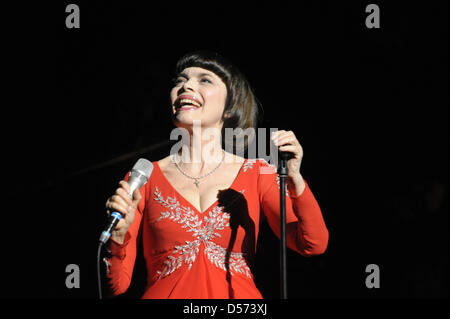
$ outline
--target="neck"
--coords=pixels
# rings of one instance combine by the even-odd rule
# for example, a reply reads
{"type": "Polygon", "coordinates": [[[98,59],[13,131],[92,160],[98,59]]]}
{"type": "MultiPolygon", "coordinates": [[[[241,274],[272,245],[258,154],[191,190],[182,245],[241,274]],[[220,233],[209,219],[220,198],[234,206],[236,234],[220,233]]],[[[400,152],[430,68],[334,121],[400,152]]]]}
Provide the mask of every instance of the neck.
{"type": "Polygon", "coordinates": [[[224,152],[221,145],[221,137],[220,130],[216,128],[198,128],[194,126],[193,130],[189,130],[189,143],[183,145],[178,155],[181,160],[179,163],[184,169],[196,175],[198,175],[215,167],[223,160],[224,152]]]}

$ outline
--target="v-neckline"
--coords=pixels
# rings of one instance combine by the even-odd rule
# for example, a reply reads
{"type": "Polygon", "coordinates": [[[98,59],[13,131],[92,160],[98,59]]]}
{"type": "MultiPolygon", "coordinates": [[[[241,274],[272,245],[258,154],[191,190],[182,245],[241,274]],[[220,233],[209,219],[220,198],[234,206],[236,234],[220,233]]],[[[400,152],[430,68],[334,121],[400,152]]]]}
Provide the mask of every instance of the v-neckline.
{"type": "MultiPolygon", "coordinates": [[[[155,163],[160,173],[165,181],[173,190],[177,195],[179,197],[185,201],[191,207],[196,211],[201,214],[203,214],[208,211],[219,202],[217,198],[209,207],[202,212],[198,209],[180,193],[170,182],[163,172],[157,161],[155,161],[155,163]]],[[[232,183],[227,189],[231,189],[237,181],[240,176],[244,166],[248,159],[244,158],[244,160],[237,174],[232,183]]]]}

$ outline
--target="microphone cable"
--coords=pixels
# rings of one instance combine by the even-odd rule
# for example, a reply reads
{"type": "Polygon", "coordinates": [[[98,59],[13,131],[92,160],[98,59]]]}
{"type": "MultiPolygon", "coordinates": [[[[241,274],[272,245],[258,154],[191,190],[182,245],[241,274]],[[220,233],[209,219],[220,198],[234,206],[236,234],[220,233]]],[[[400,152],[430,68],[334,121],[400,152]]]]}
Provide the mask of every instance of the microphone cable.
{"type": "Polygon", "coordinates": [[[102,300],[102,290],[101,277],[100,264],[101,252],[103,244],[104,243],[100,241],[98,246],[97,255],[97,275],[98,287],[98,291],[99,299],[102,300]]]}

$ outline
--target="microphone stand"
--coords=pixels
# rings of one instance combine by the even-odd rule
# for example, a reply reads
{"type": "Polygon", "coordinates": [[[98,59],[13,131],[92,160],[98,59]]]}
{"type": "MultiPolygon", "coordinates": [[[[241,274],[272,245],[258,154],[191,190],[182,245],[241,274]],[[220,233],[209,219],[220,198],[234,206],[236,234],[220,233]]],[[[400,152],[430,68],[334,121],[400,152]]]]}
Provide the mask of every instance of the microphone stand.
{"type": "Polygon", "coordinates": [[[287,299],[287,282],[286,259],[286,179],[288,175],[287,160],[293,157],[293,153],[283,152],[279,152],[280,161],[278,167],[278,173],[280,185],[280,299],[287,299]]]}

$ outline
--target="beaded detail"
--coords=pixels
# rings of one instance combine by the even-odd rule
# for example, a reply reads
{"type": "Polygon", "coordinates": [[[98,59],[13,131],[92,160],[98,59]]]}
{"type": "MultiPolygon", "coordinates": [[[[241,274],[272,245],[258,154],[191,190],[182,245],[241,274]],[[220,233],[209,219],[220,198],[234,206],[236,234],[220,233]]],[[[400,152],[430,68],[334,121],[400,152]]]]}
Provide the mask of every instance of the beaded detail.
{"type": "Polygon", "coordinates": [[[229,223],[230,215],[223,211],[223,207],[219,206],[213,207],[201,220],[190,207],[180,205],[179,201],[174,197],[168,197],[165,199],[157,187],[155,187],[154,200],[170,210],[162,212],[156,222],[166,219],[181,225],[181,228],[186,229],[186,232],[192,232],[193,241],[185,241],[185,245],[177,245],[173,251],[164,262],[164,266],[162,270],[157,271],[158,279],[162,278],[169,275],[181,267],[183,263],[187,265],[189,271],[199,252],[201,243],[205,246],[204,252],[208,259],[217,267],[226,271],[226,261],[228,264],[230,273],[234,276],[234,272],[244,274],[251,279],[251,272],[243,256],[243,253],[231,252],[228,261],[225,260],[227,252],[226,249],[214,243],[212,240],[217,237],[221,237],[220,231],[230,226],[229,223]]]}
{"type": "Polygon", "coordinates": [[[251,169],[253,168],[253,164],[257,163],[256,162],[256,159],[247,159],[244,163],[242,168],[244,173],[245,171],[246,173],[247,169],[251,169]]]}

